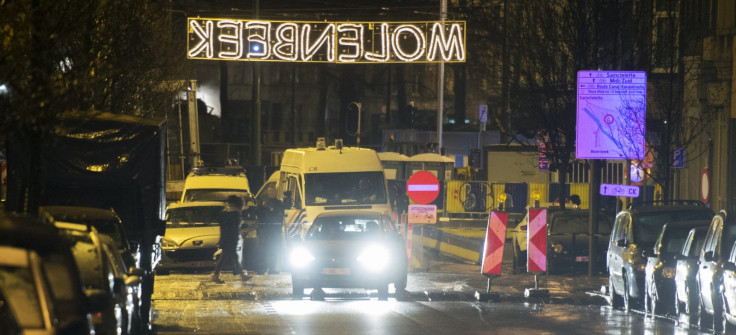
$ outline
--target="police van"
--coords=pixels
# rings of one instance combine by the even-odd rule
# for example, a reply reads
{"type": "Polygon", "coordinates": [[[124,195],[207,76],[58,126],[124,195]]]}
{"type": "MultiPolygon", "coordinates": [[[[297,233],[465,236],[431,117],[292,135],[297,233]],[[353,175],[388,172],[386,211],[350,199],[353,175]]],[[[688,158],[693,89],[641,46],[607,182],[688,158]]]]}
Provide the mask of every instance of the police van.
{"type": "Polygon", "coordinates": [[[324,138],[318,138],[316,147],[307,148],[287,149],[284,153],[280,168],[280,175],[278,185],[278,196],[284,203],[286,209],[284,231],[286,240],[303,237],[316,216],[323,212],[341,210],[378,211],[390,216],[391,211],[383,167],[376,152],[372,149],[352,147],[344,147],[341,140],[336,140],[334,146],[327,146],[324,138]]]}

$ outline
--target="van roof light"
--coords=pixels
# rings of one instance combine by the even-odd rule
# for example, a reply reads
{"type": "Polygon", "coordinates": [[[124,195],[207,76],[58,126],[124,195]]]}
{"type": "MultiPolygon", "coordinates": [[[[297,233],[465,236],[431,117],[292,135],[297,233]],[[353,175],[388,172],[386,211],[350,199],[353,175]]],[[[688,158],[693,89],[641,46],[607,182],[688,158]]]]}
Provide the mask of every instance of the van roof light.
{"type": "Polygon", "coordinates": [[[316,146],[318,150],[325,150],[326,148],[326,141],[324,137],[320,137],[317,139],[316,146]]]}

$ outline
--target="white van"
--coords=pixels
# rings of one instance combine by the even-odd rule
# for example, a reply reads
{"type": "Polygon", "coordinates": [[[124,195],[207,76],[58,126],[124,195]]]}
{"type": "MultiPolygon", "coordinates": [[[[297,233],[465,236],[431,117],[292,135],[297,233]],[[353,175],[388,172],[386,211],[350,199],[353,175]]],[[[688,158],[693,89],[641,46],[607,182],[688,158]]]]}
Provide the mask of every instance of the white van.
{"type": "Polygon", "coordinates": [[[184,187],[180,201],[182,203],[201,201],[215,201],[224,202],[229,195],[236,195],[241,197],[246,201],[252,198],[249,183],[245,173],[245,169],[241,167],[199,167],[192,170],[185,180],[184,187]]]}
{"type": "Polygon", "coordinates": [[[342,147],[342,140],[337,140],[334,146],[327,147],[323,138],[319,138],[316,147],[308,148],[289,149],[285,151],[281,164],[278,185],[278,196],[284,203],[286,209],[285,228],[286,239],[303,237],[309,227],[317,215],[323,212],[338,210],[355,210],[378,211],[389,216],[391,212],[383,167],[376,152],[372,149],[352,147],[342,147]]]}

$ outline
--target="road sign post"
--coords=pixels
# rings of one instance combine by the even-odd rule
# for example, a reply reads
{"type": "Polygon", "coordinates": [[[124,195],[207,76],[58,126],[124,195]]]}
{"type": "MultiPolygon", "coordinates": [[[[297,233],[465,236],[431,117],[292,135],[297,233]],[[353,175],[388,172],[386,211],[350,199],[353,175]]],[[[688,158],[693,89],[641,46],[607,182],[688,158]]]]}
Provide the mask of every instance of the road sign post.
{"type": "MultiPolygon", "coordinates": [[[[435,175],[427,171],[419,171],[410,176],[407,182],[407,196],[416,203],[422,205],[426,205],[434,201],[439,194],[439,181],[435,175]]],[[[417,255],[420,263],[420,267],[423,267],[429,271],[429,261],[425,262],[424,247],[423,249],[424,239],[424,223],[436,223],[436,207],[434,206],[434,211],[429,210],[424,206],[410,205],[409,208],[409,222],[421,224],[420,229],[420,238],[417,244],[419,253],[417,255]],[[415,211],[414,215],[412,215],[412,206],[414,206],[415,211]]]]}
{"type": "Polygon", "coordinates": [[[526,288],[524,294],[526,298],[547,298],[549,295],[549,290],[538,288],[538,274],[547,270],[547,240],[546,217],[547,213],[546,209],[529,209],[529,218],[527,232],[527,268],[528,272],[535,272],[535,283],[534,288],[526,288]]]}
{"type": "Polygon", "coordinates": [[[475,292],[475,296],[478,301],[497,301],[499,298],[498,293],[491,292],[491,281],[494,276],[500,275],[503,256],[503,251],[505,240],[508,213],[491,211],[489,216],[484,245],[482,262],[481,267],[481,273],[487,276],[487,288],[485,293],[475,292]]]}

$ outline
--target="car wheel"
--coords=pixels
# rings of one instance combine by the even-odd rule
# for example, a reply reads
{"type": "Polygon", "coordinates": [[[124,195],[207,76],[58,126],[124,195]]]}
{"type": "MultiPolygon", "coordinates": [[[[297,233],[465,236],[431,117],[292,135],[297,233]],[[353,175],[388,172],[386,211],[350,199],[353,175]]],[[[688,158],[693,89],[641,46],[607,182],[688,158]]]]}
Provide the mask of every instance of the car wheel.
{"type": "Polygon", "coordinates": [[[623,305],[622,297],[616,293],[614,288],[612,279],[609,274],[609,286],[608,290],[611,307],[615,309],[620,309],[624,306],[623,305]]]}
{"type": "Polygon", "coordinates": [[[624,285],[622,297],[623,295],[623,310],[628,313],[631,309],[631,303],[632,303],[630,294],[629,293],[629,285],[627,276],[626,272],[624,272],[622,278],[623,276],[623,287],[624,285]]]}
{"type": "Polygon", "coordinates": [[[406,289],[407,283],[407,276],[408,276],[407,272],[402,272],[404,273],[400,276],[399,280],[394,283],[395,293],[398,294],[406,289]]]}
{"type": "Polygon", "coordinates": [[[303,297],[304,293],[304,285],[301,281],[297,279],[292,276],[292,298],[295,299],[300,299],[303,297]]]}
{"type": "Polygon", "coordinates": [[[725,295],[724,293],[721,297],[722,304],[721,311],[722,328],[721,329],[723,333],[729,334],[733,332],[734,328],[732,324],[728,321],[728,311],[726,299],[725,295]]]}
{"type": "Polygon", "coordinates": [[[388,284],[383,284],[385,285],[379,285],[378,290],[378,299],[381,300],[388,300],[388,284]]]}
{"type": "Polygon", "coordinates": [[[725,330],[724,325],[724,315],[722,299],[720,294],[713,294],[713,302],[712,300],[713,307],[712,324],[712,328],[714,332],[721,332],[725,330]]]}

